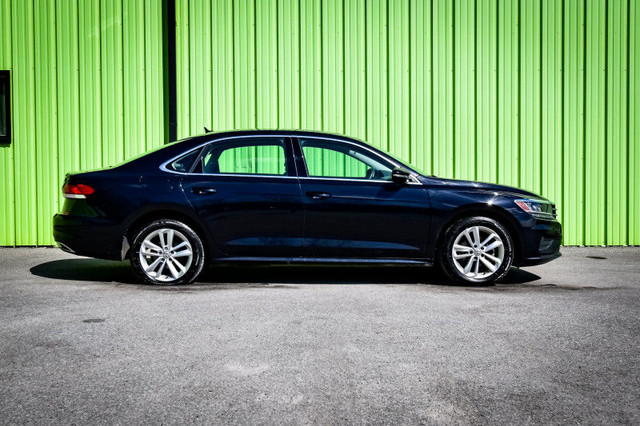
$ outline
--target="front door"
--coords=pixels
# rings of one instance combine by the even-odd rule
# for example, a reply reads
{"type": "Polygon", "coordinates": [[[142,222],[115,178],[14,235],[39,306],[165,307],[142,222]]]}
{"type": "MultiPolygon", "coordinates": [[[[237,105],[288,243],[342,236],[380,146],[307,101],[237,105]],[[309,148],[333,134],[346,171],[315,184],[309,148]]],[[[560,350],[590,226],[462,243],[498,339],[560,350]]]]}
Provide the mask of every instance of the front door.
{"type": "Polygon", "coordinates": [[[182,182],[183,189],[193,208],[207,226],[217,248],[225,255],[232,257],[289,257],[302,255],[303,241],[303,215],[302,196],[292,157],[291,140],[286,137],[270,137],[251,136],[213,142],[203,149],[192,172],[184,176],[182,182]]]}
{"type": "Polygon", "coordinates": [[[305,232],[306,255],[310,257],[346,258],[408,258],[421,259],[425,258],[429,227],[429,205],[427,190],[418,183],[397,184],[391,181],[391,175],[394,165],[379,155],[356,144],[313,138],[300,138],[296,150],[304,158],[300,180],[305,208],[305,232]]]}

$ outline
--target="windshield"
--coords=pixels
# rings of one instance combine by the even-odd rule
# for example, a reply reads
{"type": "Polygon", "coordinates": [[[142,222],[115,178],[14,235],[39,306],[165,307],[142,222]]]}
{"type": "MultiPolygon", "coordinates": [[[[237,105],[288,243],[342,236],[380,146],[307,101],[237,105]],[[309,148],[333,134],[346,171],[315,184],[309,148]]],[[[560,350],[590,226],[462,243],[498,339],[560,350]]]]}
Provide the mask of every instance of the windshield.
{"type": "Polygon", "coordinates": [[[407,166],[410,170],[420,174],[420,175],[427,176],[431,176],[435,177],[435,175],[426,172],[420,168],[409,162],[399,158],[391,153],[385,150],[380,150],[383,152],[388,156],[392,158],[401,164],[407,166]]]}

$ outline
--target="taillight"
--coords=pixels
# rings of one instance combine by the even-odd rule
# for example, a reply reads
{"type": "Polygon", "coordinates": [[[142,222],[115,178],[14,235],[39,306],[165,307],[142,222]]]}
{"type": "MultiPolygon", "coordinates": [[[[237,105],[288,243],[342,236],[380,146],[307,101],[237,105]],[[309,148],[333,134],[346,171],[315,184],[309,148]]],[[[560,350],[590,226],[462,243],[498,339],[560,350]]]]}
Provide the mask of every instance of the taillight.
{"type": "Polygon", "coordinates": [[[90,186],[82,184],[65,184],[63,187],[63,195],[65,198],[76,199],[86,199],[90,195],[94,193],[94,189],[90,186]]]}

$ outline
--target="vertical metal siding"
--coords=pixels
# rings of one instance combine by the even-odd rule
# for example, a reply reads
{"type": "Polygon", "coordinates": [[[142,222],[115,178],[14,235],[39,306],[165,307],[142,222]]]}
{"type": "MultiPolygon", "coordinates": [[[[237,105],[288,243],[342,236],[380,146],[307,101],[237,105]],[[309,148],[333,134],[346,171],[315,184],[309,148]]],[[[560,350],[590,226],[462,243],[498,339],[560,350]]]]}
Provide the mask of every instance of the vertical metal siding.
{"type": "MultiPolygon", "coordinates": [[[[7,146],[0,145],[0,175],[2,179],[0,186],[0,245],[10,245],[14,244],[15,238],[15,195],[14,186],[15,182],[14,169],[14,144],[7,146]]],[[[12,41],[12,23],[11,3],[4,1],[0,3],[0,69],[11,69],[12,65],[13,44],[12,41]]],[[[11,95],[15,96],[16,85],[14,82],[15,78],[12,74],[12,80],[11,95]]],[[[15,118],[12,121],[12,131],[14,140],[17,129],[15,118]]],[[[12,107],[11,116],[16,118],[16,111],[12,107]]]]}
{"type": "Polygon", "coordinates": [[[520,101],[521,97],[520,88],[520,45],[519,41],[520,33],[520,6],[518,2],[504,1],[497,4],[498,26],[498,42],[497,54],[498,58],[497,81],[498,86],[496,92],[498,108],[497,129],[497,166],[498,176],[497,181],[508,185],[516,186],[520,184],[519,171],[521,162],[520,147],[520,101]]]}
{"type": "Polygon", "coordinates": [[[628,121],[627,117],[628,95],[627,79],[629,30],[628,5],[627,1],[609,1],[607,10],[606,85],[606,166],[606,187],[605,234],[604,239],[605,243],[610,241],[619,242],[625,241],[627,237],[628,219],[628,142],[628,121]]]}
{"type": "Polygon", "coordinates": [[[178,26],[179,84],[193,86],[177,95],[180,109],[179,135],[198,134],[205,125],[217,130],[232,128],[302,128],[343,133],[365,139],[426,171],[440,176],[482,180],[523,187],[555,200],[565,231],[564,244],[640,244],[640,195],[639,45],[640,1],[494,0],[361,0],[278,0],[273,2],[220,0],[196,2],[178,1],[178,26]],[[197,54],[201,46],[210,46],[213,59],[227,63],[229,45],[233,46],[233,97],[228,94],[228,79],[208,76],[205,57],[197,54]],[[218,21],[227,19],[232,8],[233,34],[219,27],[218,21]],[[211,97],[202,98],[199,88],[214,84],[211,97]],[[218,117],[233,112],[233,122],[218,117]],[[180,80],[188,71],[189,81],[180,80]]]}
{"type": "Polygon", "coordinates": [[[605,211],[606,187],[605,183],[606,145],[606,131],[605,127],[606,119],[606,36],[607,32],[606,23],[606,0],[600,1],[589,1],[586,8],[585,75],[585,184],[584,192],[585,204],[585,244],[605,244],[605,211]]]}
{"type": "Polygon", "coordinates": [[[389,109],[388,96],[388,36],[387,32],[388,14],[388,2],[381,0],[366,1],[366,19],[365,23],[366,45],[366,76],[367,86],[366,113],[367,131],[366,140],[376,147],[387,150],[388,146],[389,109]]]}
{"type": "MultiPolygon", "coordinates": [[[[484,180],[523,187],[555,200],[565,231],[565,244],[640,244],[640,0],[519,0],[273,0],[176,0],[177,90],[178,135],[200,134],[204,125],[215,130],[255,128],[302,128],[343,133],[367,140],[430,173],[442,176],[484,180]]],[[[60,206],[59,186],[64,172],[106,166],[165,142],[163,45],[162,36],[162,2],[137,0],[35,1],[0,1],[0,68],[12,70],[12,144],[0,146],[0,245],[51,244],[50,217],[60,206]]],[[[335,163],[335,171],[351,166],[335,163]]]]}
{"type": "Polygon", "coordinates": [[[629,149],[628,178],[628,216],[629,220],[628,237],[628,244],[640,244],[640,77],[640,1],[635,0],[630,2],[628,20],[631,24],[628,28],[629,33],[628,60],[629,66],[627,76],[629,81],[628,94],[628,145],[629,149]]]}
{"type": "Polygon", "coordinates": [[[475,47],[476,51],[475,94],[474,110],[476,127],[475,132],[475,174],[473,178],[484,181],[496,181],[498,177],[497,157],[498,153],[497,143],[498,115],[497,90],[498,78],[498,27],[497,0],[482,0],[477,2],[475,26],[476,30],[475,47]]]}
{"type": "Polygon", "coordinates": [[[21,245],[37,243],[37,210],[36,201],[37,191],[33,190],[24,191],[17,188],[36,188],[39,180],[48,178],[39,173],[36,161],[36,112],[35,79],[36,75],[35,62],[35,28],[33,4],[29,2],[14,1],[11,5],[12,17],[12,61],[11,65],[12,75],[12,134],[14,157],[15,189],[14,193],[15,207],[15,243],[21,245]]]}
{"type": "Polygon", "coordinates": [[[66,172],[112,165],[124,159],[165,143],[162,19],[162,3],[137,0],[89,0],[83,1],[39,0],[33,1],[3,0],[0,4],[0,68],[11,70],[12,90],[12,144],[0,146],[0,245],[49,245],[53,243],[51,235],[51,216],[60,209],[62,199],[60,189],[63,177],[66,172]]]}
{"type": "Polygon", "coordinates": [[[573,244],[585,244],[584,221],[585,203],[584,199],[585,177],[585,95],[585,55],[586,51],[585,28],[585,4],[581,2],[569,2],[563,12],[563,34],[564,45],[562,50],[564,54],[562,81],[563,86],[562,97],[563,102],[562,117],[562,153],[563,157],[561,186],[562,199],[558,198],[560,219],[566,235],[565,242],[569,241],[573,244]]]}
{"type": "MultiPolygon", "coordinates": [[[[432,26],[431,3],[420,0],[412,0],[409,6],[410,12],[409,50],[410,73],[409,78],[410,82],[409,93],[410,129],[411,129],[409,142],[411,162],[423,170],[429,170],[433,167],[431,161],[432,155],[432,124],[431,119],[433,114],[432,107],[432,53],[431,34],[432,26]]],[[[366,112],[366,104],[363,108],[366,112]]]]}
{"type": "Polygon", "coordinates": [[[454,86],[455,96],[453,113],[454,151],[453,177],[464,179],[474,179],[476,174],[475,165],[476,151],[475,147],[476,135],[476,112],[475,108],[476,94],[476,65],[475,60],[476,56],[475,45],[475,4],[460,0],[455,0],[454,4],[453,23],[454,31],[453,36],[454,86]]]}

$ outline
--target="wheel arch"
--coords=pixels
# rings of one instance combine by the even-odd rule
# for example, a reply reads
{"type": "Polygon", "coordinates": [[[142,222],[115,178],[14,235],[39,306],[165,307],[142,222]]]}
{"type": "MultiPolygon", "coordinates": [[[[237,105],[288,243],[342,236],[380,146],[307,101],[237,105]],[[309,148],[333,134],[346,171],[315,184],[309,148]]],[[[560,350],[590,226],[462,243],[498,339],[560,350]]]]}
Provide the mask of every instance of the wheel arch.
{"type": "Polygon", "coordinates": [[[435,248],[435,254],[434,258],[436,258],[441,247],[447,230],[456,222],[464,218],[478,216],[483,216],[495,220],[505,227],[509,233],[513,243],[514,257],[514,264],[522,252],[521,247],[521,239],[517,228],[518,226],[516,221],[508,211],[499,206],[479,203],[474,203],[459,207],[451,212],[444,220],[437,234],[435,248]]]}
{"type": "MultiPolygon", "coordinates": [[[[168,219],[180,221],[191,228],[201,238],[206,258],[210,253],[210,237],[201,223],[186,212],[178,208],[171,206],[162,206],[151,209],[146,209],[134,215],[129,220],[124,232],[125,240],[128,245],[132,244],[137,231],[146,224],[156,220],[168,219]]],[[[129,246],[124,250],[123,248],[123,259],[129,257],[129,246]]]]}

